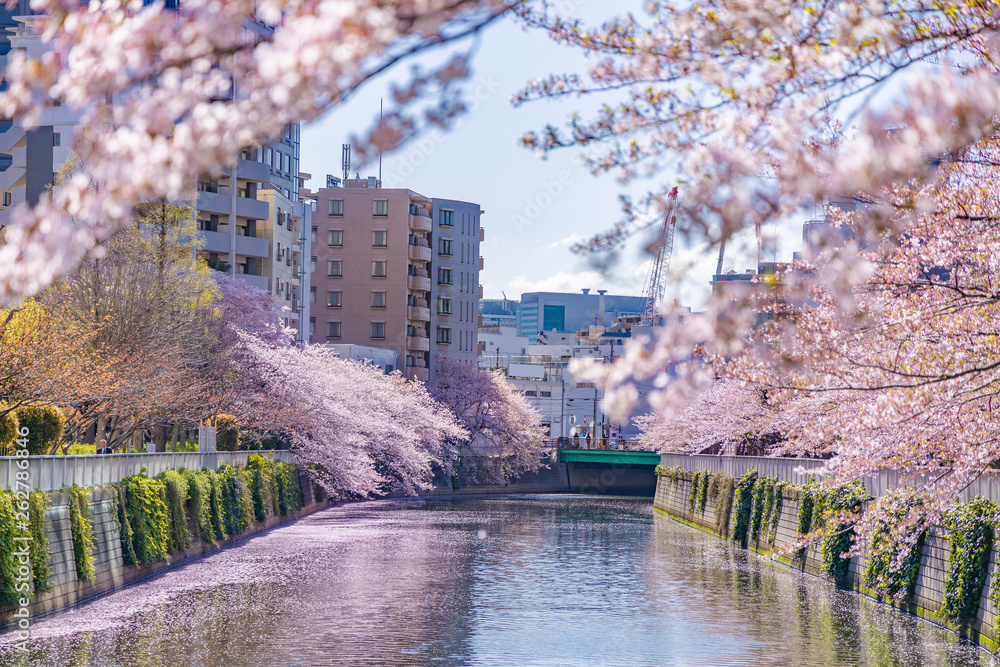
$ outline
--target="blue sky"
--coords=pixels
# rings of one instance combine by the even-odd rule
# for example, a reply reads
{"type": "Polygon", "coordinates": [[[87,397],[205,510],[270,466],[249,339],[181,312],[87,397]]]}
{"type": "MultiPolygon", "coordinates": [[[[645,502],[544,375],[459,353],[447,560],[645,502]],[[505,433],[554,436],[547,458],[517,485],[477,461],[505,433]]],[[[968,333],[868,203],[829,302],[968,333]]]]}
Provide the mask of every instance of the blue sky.
{"type": "MultiPolygon", "coordinates": [[[[423,137],[383,159],[383,186],[406,187],[429,196],[477,202],[486,212],[482,219],[487,238],[480,248],[486,264],[480,276],[485,296],[517,298],[523,291],[572,291],[608,288],[614,293],[640,294],[647,275],[648,260],[639,238],[623,251],[615,268],[603,275],[588,258],[570,253],[569,246],[609,227],[619,218],[618,195],[626,190],[638,195],[647,188],[641,180],[623,187],[611,176],[594,177],[581,165],[579,150],[567,149],[542,159],[518,145],[522,132],[564,121],[570,112],[594,107],[594,100],[576,99],[537,102],[514,109],[509,97],[527,81],[554,72],[582,70],[587,63],[583,55],[552,43],[540,31],[527,32],[513,19],[505,19],[483,33],[467,89],[474,108],[445,135],[423,137]]],[[[389,78],[371,84],[350,101],[303,128],[300,169],[314,175],[310,187],[322,187],[327,173],[340,175],[341,146],[351,133],[361,133],[378,116],[379,98],[385,96],[389,78]]],[[[717,253],[678,239],[672,267],[688,267],[667,287],[667,297],[696,308],[706,296],[717,253]]],[[[756,260],[756,241],[745,237],[727,248],[725,270],[751,268],[756,260]]],[[[779,236],[778,249],[765,257],[789,258],[800,246],[799,226],[790,225],[765,232],[779,236]]],[[[608,4],[565,0],[559,4],[585,18],[604,20],[608,4]]],[[[376,166],[363,170],[362,176],[377,174],[376,166]]],[[[671,173],[657,176],[668,182],[676,179],[671,173]]],[[[430,56],[430,60],[441,60],[443,53],[430,56]]]]}

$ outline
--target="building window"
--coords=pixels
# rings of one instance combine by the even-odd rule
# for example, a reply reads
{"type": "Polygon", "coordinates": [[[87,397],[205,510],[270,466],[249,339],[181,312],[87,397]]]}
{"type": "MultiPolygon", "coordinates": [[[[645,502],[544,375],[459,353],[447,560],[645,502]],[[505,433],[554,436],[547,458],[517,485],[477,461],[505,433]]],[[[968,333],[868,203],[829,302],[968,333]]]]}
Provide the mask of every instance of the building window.
{"type": "Polygon", "coordinates": [[[317,299],[317,287],[315,286],[311,286],[310,289],[310,302],[311,304],[315,304],[317,299]]]}
{"type": "Polygon", "coordinates": [[[329,200],[329,216],[343,216],[344,206],[344,200],[329,200]]]}
{"type": "Polygon", "coordinates": [[[387,277],[387,262],[383,260],[384,261],[372,261],[372,277],[387,277]]]}
{"type": "Polygon", "coordinates": [[[440,344],[450,344],[452,340],[451,335],[452,331],[450,327],[437,327],[436,331],[437,335],[436,341],[440,344]]]}
{"type": "Polygon", "coordinates": [[[442,226],[452,227],[454,223],[454,212],[450,210],[439,210],[439,225],[442,226]]]}
{"type": "Polygon", "coordinates": [[[550,331],[554,330],[561,331],[565,330],[565,306],[543,305],[543,331],[550,331]]]}
{"type": "Polygon", "coordinates": [[[388,207],[388,200],[382,199],[373,200],[373,215],[383,217],[388,215],[387,209],[388,207]]]}
{"type": "Polygon", "coordinates": [[[333,308],[340,308],[342,305],[342,291],[328,291],[327,306],[333,308]]]}
{"type": "Polygon", "coordinates": [[[5,191],[3,194],[3,206],[10,206],[12,203],[12,193],[9,191],[5,191]]]}
{"type": "Polygon", "coordinates": [[[438,268],[438,278],[437,283],[440,285],[453,285],[453,274],[452,269],[438,268]]]}
{"type": "Polygon", "coordinates": [[[60,146],[61,144],[61,133],[54,133],[53,136],[53,146],[60,146]]]}
{"type": "Polygon", "coordinates": [[[310,270],[311,274],[316,272],[317,263],[317,259],[314,255],[310,260],[310,270]]]}
{"type": "Polygon", "coordinates": [[[452,256],[453,254],[453,240],[449,239],[439,239],[439,255],[452,256]]]}
{"type": "Polygon", "coordinates": [[[437,301],[437,314],[452,314],[452,299],[440,297],[437,301]]]}
{"type": "Polygon", "coordinates": [[[335,247],[343,247],[343,230],[328,230],[328,246],[335,247]]]}
{"type": "Polygon", "coordinates": [[[272,148],[264,148],[264,158],[263,162],[270,166],[272,159],[272,148]]]}
{"type": "Polygon", "coordinates": [[[328,260],[328,270],[327,275],[330,277],[342,277],[342,260],[328,260]]]}
{"type": "Polygon", "coordinates": [[[537,397],[537,391],[535,390],[528,390],[523,393],[527,397],[537,397]]]}
{"type": "Polygon", "coordinates": [[[283,170],[286,174],[290,174],[291,169],[290,154],[283,154],[283,170]]]}
{"type": "Polygon", "coordinates": [[[551,391],[541,391],[540,394],[541,397],[551,397],[551,391]]]}
{"type": "Polygon", "coordinates": [[[318,228],[314,225],[311,230],[311,234],[310,239],[312,243],[316,243],[317,241],[318,228]]]}
{"type": "Polygon", "coordinates": [[[373,247],[387,247],[387,232],[383,230],[377,230],[373,232],[373,247]]]}
{"type": "Polygon", "coordinates": [[[385,339],[385,322],[371,322],[371,338],[378,339],[385,339]]]}
{"type": "Polygon", "coordinates": [[[309,321],[309,335],[311,339],[315,336],[316,324],[316,317],[311,317],[309,321]]]}
{"type": "Polygon", "coordinates": [[[372,293],[372,308],[386,308],[386,291],[376,291],[372,293]]]}
{"type": "Polygon", "coordinates": [[[341,321],[328,321],[327,324],[327,338],[341,338],[341,321]]]}

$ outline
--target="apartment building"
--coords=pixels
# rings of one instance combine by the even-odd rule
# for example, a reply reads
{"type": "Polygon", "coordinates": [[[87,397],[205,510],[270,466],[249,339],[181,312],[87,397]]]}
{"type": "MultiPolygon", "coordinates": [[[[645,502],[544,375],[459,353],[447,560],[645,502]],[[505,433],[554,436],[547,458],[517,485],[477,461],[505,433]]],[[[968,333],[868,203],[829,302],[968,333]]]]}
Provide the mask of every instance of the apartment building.
{"type": "MultiPolygon", "coordinates": [[[[285,324],[298,330],[298,341],[306,341],[309,303],[302,296],[308,293],[308,273],[302,270],[308,255],[311,203],[299,200],[299,187],[308,175],[299,173],[299,125],[293,124],[286,127],[281,138],[266,145],[244,150],[233,167],[216,174],[203,174],[191,188],[197,191],[193,204],[201,236],[200,253],[215,269],[227,271],[249,284],[276,294],[286,307],[281,314],[285,324]]],[[[73,135],[80,116],[65,107],[55,106],[42,114],[38,127],[27,130],[17,118],[0,123],[0,226],[7,221],[17,205],[34,205],[71,154],[73,135]]],[[[42,43],[34,27],[36,18],[26,0],[21,0],[16,8],[0,11],[0,67],[4,67],[10,50],[21,50],[37,57],[49,47],[42,43]]],[[[248,28],[262,36],[271,29],[258,22],[248,22],[248,28]]]]}
{"type": "Polygon", "coordinates": [[[429,198],[408,189],[383,189],[375,178],[346,180],[341,187],[330,187],[308,194],[316,201],[312,224],[313,249],[310,258],[312,276],[310,340],[316,343],[365,345],[395,350],[406,377],[429,381],[436,354],[454,355],[474,362],[477,348],[476,332],[481,208],[473,203],[429,198]]]}
{"type": "Polygon", "coordinates": [[[433,247],[430,332],[431,330],[430,368],[436,368],[436,356],[442,355],[474,363],[478,355],[479,300],[482,296],[482,289],[479,283],[479,271],[483,269],[483,259],[479,253],[479,245],[483,238],[484,231],[480,224],[480,217],[484,213],[478,204],[446,199],[434,198],[432,202],[433,231],[431,235],[433,247]]]}

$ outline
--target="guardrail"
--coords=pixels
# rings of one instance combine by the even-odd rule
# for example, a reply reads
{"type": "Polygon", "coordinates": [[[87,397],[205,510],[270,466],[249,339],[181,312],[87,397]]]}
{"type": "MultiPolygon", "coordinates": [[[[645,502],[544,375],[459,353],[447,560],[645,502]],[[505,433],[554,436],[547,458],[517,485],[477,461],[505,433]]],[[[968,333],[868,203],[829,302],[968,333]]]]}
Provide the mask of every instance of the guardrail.
{"type": "MultiPolygon", "coordinates": [[[[665,466],[678,466],[690,470],[700,470],[723,471],[737,478],[741,477],[751,468],[756,467],[760,475],[774,476],[794,484],[801,484],[807,482],[812,471],[823,465],[826,461],[818,459],[746,456],[692,455],[670,453],[661,453],[661,464],[665,466]]],[[[904,479],[898,471],[883,470],[863,478],[866,489],[872,497],[879,497],[900,486],[917,486],[941,475],[945,470],[936,471],[916,480],[910,478],[904,479]]],[[[978,495],[1000,503],[1000,470],[987,470],[962,491],[958,499],[965,503],[978,495]]]]}
{"type": "MultiPolygon", "coordinates": [[[[109,454],[105,455],[32,456],[27,458],[29,478],[26,482],[32,490],[52,491],[75,484],[82,486],[94,486],[115,483],[146,468],[148,474],[152,476],[169,469],[184,468],[198,470],[203,468],[216,469],[224,464],[235,465],[245,465],[250,454],[259,454],[271,459],[291,463],[295,462],[295,456],[291,451],[264,450],[253,452],[244,451],[203,453],[197,452],[109,454]]],[[[25,470],[18,466],[18,462],[26,460],[15,457],[0,457],[0,488],[14,489],[17,479],[16,474],[25,470]]]]}
{"type": "Polygon", "coordinates": [[[553,448],[564,450],[592,450],[625,451],[656,452],[654,448],[641,445],[638,441],[623,440],[616,438],[602,438],[592,439],[588,442],[584,437],[578,440],[570,439],[551,439],[545,441],[553,448]]]}

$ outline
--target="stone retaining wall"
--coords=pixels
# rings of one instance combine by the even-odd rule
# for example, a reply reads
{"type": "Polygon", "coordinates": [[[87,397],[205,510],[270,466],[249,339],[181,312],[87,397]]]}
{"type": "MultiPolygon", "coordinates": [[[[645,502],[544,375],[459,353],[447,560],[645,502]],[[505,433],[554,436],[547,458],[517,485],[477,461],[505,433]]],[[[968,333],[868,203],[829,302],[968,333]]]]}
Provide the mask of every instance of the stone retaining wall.
{"type": "MultiPolygon", "coordinates": [[[[77,575],[69,511],[69,496],[65,493],[51,493],[49,505],[45,513],[49,554],[50,590],[34,596],[29,609],[32,618],[66,608],[85,600],[105,594],[191,559],[219,549],[253,535],[312,513],[330,505],[328,500],[315,502],[313,485],[309,476],[300,471],[300,479],[306,504],[297,514],[286,516],[270,516],[262,523],[256,524],[240,535],[230,537],[215,544],[194,539],[188,550],[172,554],[167,561],[135,566],[125,566],[122,559],[120,536],[117,522],[114,516],[113,490],[105,487],[87,489],[90,498],[89,515],[94,531],[94,548],[91,554],[94,573],[93,579],[85,582],[78,579],[77,575]]],[[[0,631],[11,629],[16,622],[12,617],[17,608],[0,608],[0,631]]],[[[194,528],[188,516],[189,530],[194,528]]]]}
{"type": "MultiPolygon", "coordinates": [[[[911,599],[903,603],[884,600],[896,607],[954,631],[995,651],[998,645],[996,610],[988,595],[996,560],[996,548],[991,553],[988,578],[981,595],[977,620],[966,633],[946,621],[938,615],[943,603],[950,545],[947,533],[941,529],[929,530],[924,543],[915,591],[911,599]]],[[[804,560],[786,548],[797,541],[799,499],[794,492],[785,489],[783,496],[773,543],[767,540],[762,526],[760,539],[749,541],[748,547],[762,554],[771,555],[781,562],[798,570],[833,581],[823,568],[821,548],[818,544],[807,547],[804,560]]],[[[690,478],[674,480],[662,475],[658,481],[654,504],[655,509],[669,516],[721,537],[728,537],[731,533],[736,512],[734,507],[730,508],[729,522],[718,531],[715,523],[715,504],[709,498],[703,512],[697,504],[692,513],[689,502],[692,482],[690,478]]],[[[867,564],[867,554],[851,559],[848,574],[844,579],[833,583],[878,599],[876,593],[864,586],[864,574],[867,564]]],[[[696,466],[691,465],[688,469],[693,472],[696,466]]],[[[734,492],[733,505],[737,500],[734,492]]]]}

